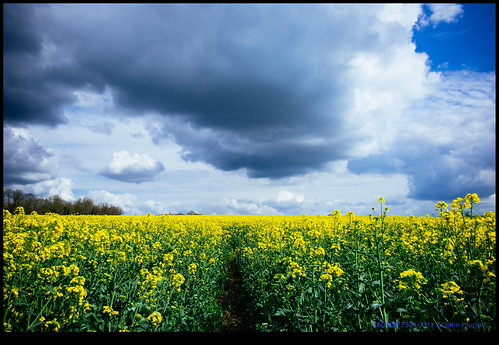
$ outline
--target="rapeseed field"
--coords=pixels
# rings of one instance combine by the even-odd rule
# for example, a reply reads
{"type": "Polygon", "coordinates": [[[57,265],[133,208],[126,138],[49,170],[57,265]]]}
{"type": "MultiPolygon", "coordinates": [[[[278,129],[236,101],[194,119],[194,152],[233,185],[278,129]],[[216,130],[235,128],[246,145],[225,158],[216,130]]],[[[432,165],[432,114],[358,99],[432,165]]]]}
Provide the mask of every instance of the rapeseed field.
{"type": "Polygon", "coordinates": [[[477,217],[472,210],[480,201],[476,194],[469,194],[463,198],[458,198],[449,206],[442,202],[435,205],[440,217],[391,217],[382,197],[371,216],[356,216],[350,212],[343,216],[337,210],[329,216],[194,216],[154,215],[134,216],[26,215],[21,207],[13,214],[3,210],[3,330],[15,332],[138,332],[143,331],[190,332],[227,330],[224,319],[229,267],[236,267],[241,278],[241,287],[230,290],[245,301],[244,322],[251,331],[374,332],[419,331],[434,332],[495,331],[496,247],[496,218],[492,211],[477,217]]]}

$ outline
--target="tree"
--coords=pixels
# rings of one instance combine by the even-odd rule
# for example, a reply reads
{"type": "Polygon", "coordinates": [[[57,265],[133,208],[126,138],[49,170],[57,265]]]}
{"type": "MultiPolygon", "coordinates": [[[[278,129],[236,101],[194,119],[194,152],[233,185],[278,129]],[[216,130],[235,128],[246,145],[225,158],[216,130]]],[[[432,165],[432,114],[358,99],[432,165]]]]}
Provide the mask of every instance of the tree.
{"type": "Polygon", "coordinates": [[[47,199],[38,197],[31,193],[25,194],[20,190],[15,190],[8,188],[4,190],[3,208],[14,214],[16,208],[21,205],[24,209],[26,214],[29,214],[35,211],[39,214],[44,214],[49,212],[56,213],[63,215],[75,214],[79,214],[83,215],[88,214],[101,215],[105,214],[112,215],[119,215],[123,214],[123,210],[119,207],[105,203],[101,204],[96,204],[91,199],[85,198],[80,198],[73,203],[65,200],[58,196],[53,196],[47,199]]]}

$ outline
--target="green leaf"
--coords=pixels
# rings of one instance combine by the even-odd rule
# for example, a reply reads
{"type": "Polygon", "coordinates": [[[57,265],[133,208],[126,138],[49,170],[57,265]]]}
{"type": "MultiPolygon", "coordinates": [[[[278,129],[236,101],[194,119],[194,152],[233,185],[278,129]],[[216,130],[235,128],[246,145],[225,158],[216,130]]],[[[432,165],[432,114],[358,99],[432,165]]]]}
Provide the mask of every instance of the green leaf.
{"type": "Polygon", "coordinates": [[[364,290],[364,283],[361,282],[359,285],[359,291],[361,294],[364,290]]]}
{"type": "Polygon", "coordinates": [[[32,325],[25,330],[28,331],[32,329],[37,327],[38,326],[45,324],[45,322],[40,322],[42,321],[38,322],[32,325]]]}
{"type": "Polygon", "coordinates": [[[272,315],[275,316],[286,316],[286,313],[290,311],[289,310],[284,308],[278,308],[276,312],[272,315]]]}
{"type": "Polygon", "coordinates": [[[26,307],[30,305],[28,303],[20,302],[15,302],[11,304],[16,307],[26,307]]]}

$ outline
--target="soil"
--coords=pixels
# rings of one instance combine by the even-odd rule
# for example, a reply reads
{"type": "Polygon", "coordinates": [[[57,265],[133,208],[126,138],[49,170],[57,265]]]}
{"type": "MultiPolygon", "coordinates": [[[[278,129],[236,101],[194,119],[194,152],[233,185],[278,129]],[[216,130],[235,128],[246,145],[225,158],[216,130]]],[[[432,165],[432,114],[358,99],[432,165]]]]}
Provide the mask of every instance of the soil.
{"type": "Polygon", "coordinates": [[[222,324],[221,332],[240,332],[251,331],[251,324],[248,317],[247,306],[245,302],[242,276],[237,266],[236,260],[232,257],[228,261],[228,279],[226,283],[224,291],[220,299],[220,302],[223,309],[222,324]]]}

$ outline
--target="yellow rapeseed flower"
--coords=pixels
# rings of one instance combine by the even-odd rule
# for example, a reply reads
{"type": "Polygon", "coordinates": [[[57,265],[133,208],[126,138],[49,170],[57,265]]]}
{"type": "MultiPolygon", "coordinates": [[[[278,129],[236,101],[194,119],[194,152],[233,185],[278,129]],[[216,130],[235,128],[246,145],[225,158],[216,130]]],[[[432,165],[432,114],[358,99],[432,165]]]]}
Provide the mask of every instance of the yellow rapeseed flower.
{"type": "Polygon", "coordinates": [[[443,284],[441,284],[441,290],[445,295],[443,296],[446,296],[456,294],[462,294],[463,292],[461,289],[455,282],[451,281],[443,284]]]}
{"type": "Polygon", "coordinates": [[[400,273],[398,281],[399,285],[398,286],[399,290],[409,290],[416,291],[421,289],[422,285],[426,284],[427,282],[423,276],[421,272],[418,272],[413,269],[409,269],[400,273]]]}
{"type": "Polygon", "coordinates": [[[103,314],[108,314],[108,316],[118,315],[119,313],[118,311],[114,311],[112,307],[110,306],[103,306],[103,314]]]}
{"type": "Polygon", "coordinates": [[[184,283],[185,279],[183,275],[180,273],[175,273],[173,277],[173,282],[169,285],[176,287],[178,292],[180,292],[180,286],[184,283]]]}
{"type": "Polygon", "coordinates": [[[328,288],[330,288],[332,284],[332,281],[333,279],[331,275],[327,273],[320,275],[320,281],[325,281],[328,288]]]}
{"type": "Polygon", "coordinates": [[[196,274],[197,264],[195,263],[191,263],[188,267],[189,274],[195,275],[196,274]]]}
{"type": "Polygon", "coordinates": [[[147,320],[151,325],[155,326],[161,323],[162,321],[162,316],[161,314],[157,312],[153,312],[152,314],[148,316],[147,320]]]}

